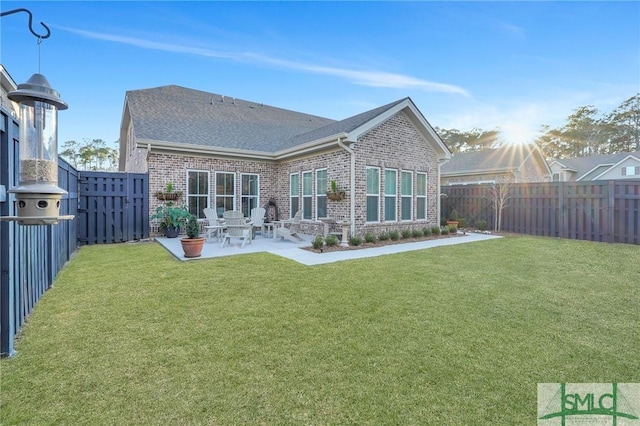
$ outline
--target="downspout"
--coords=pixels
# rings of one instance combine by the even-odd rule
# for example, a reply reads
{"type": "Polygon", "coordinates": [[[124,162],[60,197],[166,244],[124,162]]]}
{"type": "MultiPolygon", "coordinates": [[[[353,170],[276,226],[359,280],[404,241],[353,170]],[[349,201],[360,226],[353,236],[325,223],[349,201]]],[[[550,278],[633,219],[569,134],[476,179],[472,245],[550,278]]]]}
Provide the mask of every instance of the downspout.
{"type": "Polygon", "coordinates": [[[441,167],[448,161],[446,160],[442,160],[438,161],[438,167],[437,190],[437,221],[436,225],[439,227],[442,219],[441,216],[441,201],[442,197],[441,188],[441,167]]]}
{"type": "Polygon", "coordinates": [[[338,145],[345,150],[350,154],[351,163],[350,172],[350,218],[351,228],[350,230],[351,236],[355,236],[355,187],[356,183],[355,174],[355,151],[351,148],[349,146],[345,145],[343,141],[346,138],[338,138],[338,145]]]}

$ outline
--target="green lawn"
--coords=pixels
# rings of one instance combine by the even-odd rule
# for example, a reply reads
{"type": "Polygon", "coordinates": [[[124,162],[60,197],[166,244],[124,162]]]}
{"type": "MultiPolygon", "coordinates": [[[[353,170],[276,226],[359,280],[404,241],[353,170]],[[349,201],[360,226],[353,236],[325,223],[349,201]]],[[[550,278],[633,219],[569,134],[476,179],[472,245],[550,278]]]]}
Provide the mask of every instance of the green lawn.
{"type": "Polygon", "coordinates": [[[537,382],[640,382],[640,247],[532,237],[515,237],[311,267],[265,253],[179,263],[159,245],[151,243],[83,247],[59,275],[54,286],[38,304],[16,346],[17,357],[1,360],[0,419],[1,424],[271,424],[432,424],[536,424],[537,382]]]}

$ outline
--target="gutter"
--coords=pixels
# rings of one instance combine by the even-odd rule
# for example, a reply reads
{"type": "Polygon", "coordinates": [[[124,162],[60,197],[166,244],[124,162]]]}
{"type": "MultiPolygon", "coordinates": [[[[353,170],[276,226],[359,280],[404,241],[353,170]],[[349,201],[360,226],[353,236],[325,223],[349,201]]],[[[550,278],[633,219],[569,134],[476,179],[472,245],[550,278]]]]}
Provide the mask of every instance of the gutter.
{"type": "Polygon", "coordinates": [[[356,159],[355,155],[355,151],[350,147],[344,144],[344,140],[346,140],[346,137],[340,137],[337,142],[338,145],[350,154],[351,163],[350,166],[350,207],[350,221],[351,227],[350,231],[352,236],[355,236],[355,189],[355,161],[356,159]]]}
{"type": "Polygon", "coordinates": [[[437,211],[436,213],[437,217],[437,221],[436,225],[440,227],[441,219],[441,197],[442,199],[441,192],[441,182],[442,178],[441,173],[441,167],[449,160],[441,160],[439,161],[438,162],[438,167],[437,190],[437,211]]]}
{"type": "Polygon", "coordinates": [[[274,153],[250,150],[229,148],[211,147],[202,145],[170,142],[147,139],[141,139],[137,140],[137,144],[145,146],[150,152],[152,147],[157,150],[173,152],[179,152],[183,154],[201,154],[226,158],[243,159],[245,160],[250,159],[268,161],[278,161],[334,147],[339,140],[346,137],[346,133],[340,133],[305,144],[285,149],[274,153]]]}

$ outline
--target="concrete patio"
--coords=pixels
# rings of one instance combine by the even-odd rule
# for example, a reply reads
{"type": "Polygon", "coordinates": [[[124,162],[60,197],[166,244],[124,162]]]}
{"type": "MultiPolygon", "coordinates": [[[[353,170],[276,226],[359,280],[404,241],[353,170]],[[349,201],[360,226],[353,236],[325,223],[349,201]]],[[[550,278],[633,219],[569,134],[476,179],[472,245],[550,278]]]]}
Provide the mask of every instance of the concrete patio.
{"type": "Polygon", "coordinates": [[[186,261],[260,252],[266,252],[284,257],[306,265],[315,265],[355,259],[364,258],[451,245],[484,241],[502,237],[498,236],[476,233],[470,233],[453,238],[440,238],[418,242],[402,243],[363,249],[337,251],[326,253],[315,253],[301,248],[311,246],[312,235],[301,235],[305,241],[297,244],[281,239],[264,238],[258,234],[251,244],[247,243],[242,249],[240,239],[233,239],[221,249],[220,242],[215,239],[206,242],[200,257],[194,258],[185,258],[183,252],[180,241],[180,237],[174,238],[156,237],[155,240],[163,246],[179,260],[186,261]]]}

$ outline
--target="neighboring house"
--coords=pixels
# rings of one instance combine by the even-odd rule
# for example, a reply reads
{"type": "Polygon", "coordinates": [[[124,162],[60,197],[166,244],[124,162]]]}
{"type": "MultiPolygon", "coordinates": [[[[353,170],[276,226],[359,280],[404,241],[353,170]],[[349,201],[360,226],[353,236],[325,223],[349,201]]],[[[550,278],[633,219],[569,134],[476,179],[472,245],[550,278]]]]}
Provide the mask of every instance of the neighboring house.
{"type": "Polygon", "coordinates": [[[550,180],[551,172],[542,152],[536,144],[528,145],[511,145],[499,148],[455,154],[451,160],[442,166],[441,173],[441,181],[443,186],[452,185],[507,183],[538,182],[550,180]]]}
{"type": "Polygon", "coordinates": [[[0,107],[8,111],[10,111],[14,118],[19,118],[19,106],[16,102],[12,101],[7,97],[7,93],[17,90],[17,85],[2,64],[0,64],[0,107]]]}
{"type": "Polygon", "coordinates": [[[601,155],[564,159],[554,160],[549,164],[553,174],[553,181],[583,181],[606,180],[631,179],[640,179],[640,151],[633,152],[624,152],[607,155],[601,155]]]}
{"type": "MultiPolygon", "coordinates": [[[[183,201],[191,212],[202,218],[204,207],[215,207],[219,213],[225,210],[242,210],[247,217],[252,207],[266,206],[269,219],[286,219],[303,209],[303,227],[310,233],[321,232],[323,222],[348,220],[351,224],[351,232],[362,235],[366,232],[379,233],[386,229],[439,224],[439,166],[450,157],[450,152],[410,98],[405,98],[346,119],[338,121],[172,85],[149,89],[129,91],[126,95],[120,133],[120,170],[149,173],[150,195],[161,189],[169,182],[185,194],[183,201]],[[329,200],[326,193],[333,179],[346,196],[340,201],[329,200]]],[[[151,212],[160,201],[151,196],[151,212]]]]}

